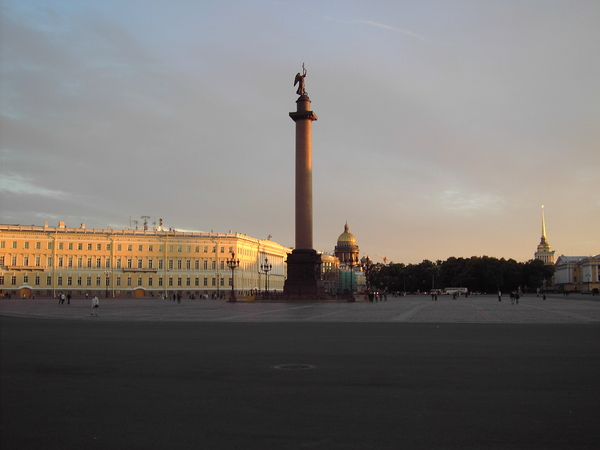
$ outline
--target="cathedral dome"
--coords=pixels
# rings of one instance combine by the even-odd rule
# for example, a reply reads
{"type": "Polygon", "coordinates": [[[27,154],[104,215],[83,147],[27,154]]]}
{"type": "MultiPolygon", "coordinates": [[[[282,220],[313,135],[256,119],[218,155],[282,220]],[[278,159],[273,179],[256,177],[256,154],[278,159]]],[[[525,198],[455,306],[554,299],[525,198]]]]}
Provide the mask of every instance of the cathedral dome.
{"type": "Polygon", "coordinates": [[[337,244],[338,247],[347,246],[355,246],[356,244],[356,239],[353,234],[349,232],[349,228],[347,222],[344,227],[344,232],[340,235],[338,239],[337,244]]]}

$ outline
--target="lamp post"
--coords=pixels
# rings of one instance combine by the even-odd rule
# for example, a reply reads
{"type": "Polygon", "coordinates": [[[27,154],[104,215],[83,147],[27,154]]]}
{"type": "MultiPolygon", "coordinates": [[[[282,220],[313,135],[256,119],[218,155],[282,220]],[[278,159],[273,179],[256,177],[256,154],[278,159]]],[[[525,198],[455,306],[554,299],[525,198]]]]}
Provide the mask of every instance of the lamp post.
{"type": "Polygon", "coordinates": [[[104,271],[105,277],[106,290],[105,297],[108,298],[109,296],[109,283],[110,279],[109,277],[110,273],[109,269],[104,271]]]}
{"type": "Polygon", "coordinates": [[[350,267],[351,274],[350,277],[350,295],[353,295],[353,269],[358,263],[358,257],[356,256],[352,256],[352,255],[344,261],[347,267],[350,267]]]}
{"type": "Polygon", "coordinates": [[[220,280],[221,274],[220,272],[216,272],[215,274],[216,278],[217,292],[217,299],[220,299],[220,280]]]}
{"type": "Polygon", "coordinates": [[[232,272],[232,276],[231,281],[232,288],[230,297],[228,301],[231,302],[236,302],[237,298],[236,300],[234,285],[234,270],[238,268],[240,264],[240,262],[239,257],[236,261],[235,257],[235,253],[231,251],[231,259],[227,259],[226,262],[229,268],[232,272]]]}
{"type": "Polygon", "coordinates": [[[265,257],[265,261],[260,266],[261,270],[265,273],[266,280],[265,278],[265,295],[269,296],[268,295],[269,286],[268,283],[268,277],[269,273],[272,269],[272,264],[269,263],[268,257],[265,257]]]}

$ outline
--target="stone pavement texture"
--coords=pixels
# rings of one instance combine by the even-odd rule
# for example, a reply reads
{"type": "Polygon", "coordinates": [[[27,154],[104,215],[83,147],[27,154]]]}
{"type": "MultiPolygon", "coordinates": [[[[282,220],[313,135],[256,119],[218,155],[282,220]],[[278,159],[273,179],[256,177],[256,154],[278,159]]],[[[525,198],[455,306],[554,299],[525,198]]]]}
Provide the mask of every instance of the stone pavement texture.
{"type": "Polygon", "coordinates": [[[552,297],[545,301],[525,296],[518,306],[491,296],[454,300],[443,298],[435,302],[424,296],[396,298],[380,303],[235,303],[183,300],[182,304],[158,300],[102,300],[98,318],[89,315],[91,302],[75,299],[71,305],[57,305],[52,299],[0,301],[0,449],[526,449],[597,449],[600,441],[600,319],[600,301],[591,297],[552,297]]]}

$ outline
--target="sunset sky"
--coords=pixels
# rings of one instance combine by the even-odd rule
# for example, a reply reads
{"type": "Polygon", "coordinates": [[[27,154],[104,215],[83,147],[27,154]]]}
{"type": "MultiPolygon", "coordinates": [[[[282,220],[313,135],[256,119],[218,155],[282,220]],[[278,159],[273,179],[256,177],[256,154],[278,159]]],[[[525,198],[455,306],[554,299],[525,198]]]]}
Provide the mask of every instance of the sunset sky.
{"type": "Polygon", "coordinates": [[[440,1],[134,0],[2,0],[0,224],[54,225],[63,220],[71,227],[122,228],[144,215],[163,220],[164,227],[192,231],[236,232],[294,247],[294,123],[287,114],[296,108],[294,77],[306,64],[306,89],[319,120],[313,123],[314,248],[331,254],[347,220],[362,253],[381,263],[381,255],[399,263],[485,255],[526,261],[532,258],[541,237],[541,205],[545,205],[547,237],[557,256],[600,254],[600,1],[532,1],[440,1]]]}

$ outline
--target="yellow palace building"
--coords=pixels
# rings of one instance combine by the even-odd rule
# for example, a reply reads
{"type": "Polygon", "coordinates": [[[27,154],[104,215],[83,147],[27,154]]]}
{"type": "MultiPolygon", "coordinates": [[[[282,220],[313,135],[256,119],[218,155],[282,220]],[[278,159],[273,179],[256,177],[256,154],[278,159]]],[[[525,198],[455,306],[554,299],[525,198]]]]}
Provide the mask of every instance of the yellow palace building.
{"type": "Polygon", "coordinates": [[[185,232],[157,229],[152,230],[114,229],[87,229],[83,223],[79,228],[68,228],[63,221],[51,228],[47,223],[43,226],[0,225],[0,294],[4,296],[56,296],[60,293],[76,296],[92,295],[122,297],[162,296],[180,294],[185,298],[193,296],[228,297],[234,287],[236,295],[250,295],[258,291],[282,291],[286,275],[286,259],[291,250],[270,240],[260,240],[239,233],[185,232]],[[232,259],[232,252],[239,265],[238,269],[230,270],[227,261],[232,259]],[[267,266],[271,269],[266,273],[262,270],[267,266]]]}

